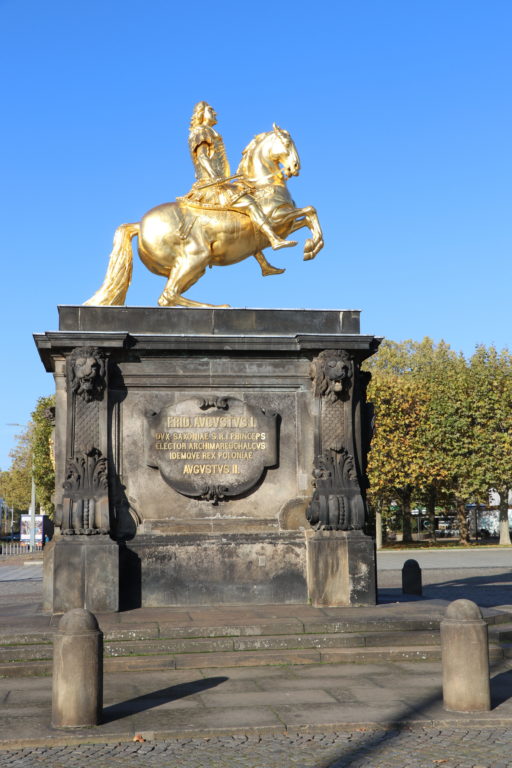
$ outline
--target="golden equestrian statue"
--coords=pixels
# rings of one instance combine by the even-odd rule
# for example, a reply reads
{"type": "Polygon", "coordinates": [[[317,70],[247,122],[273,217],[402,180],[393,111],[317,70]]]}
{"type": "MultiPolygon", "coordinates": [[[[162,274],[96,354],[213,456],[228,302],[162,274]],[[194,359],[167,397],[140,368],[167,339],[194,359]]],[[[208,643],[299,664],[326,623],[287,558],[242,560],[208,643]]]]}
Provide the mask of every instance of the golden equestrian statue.
{"type": "Polygon", "coordinates": [[[323,246],[322,230],[314,207],[296,208],[286,185],[286,179],[299,174],[300,162],[295,145],[289,133],[274,124],[273,130],[259,134],[245,148],[236,174],[231,175],[222,137],[214,128],[217,122],[215,110],[203,100],[197,104],[192,115],[189,138],[189,146],[195,170],[196,180],[190,192],[173,203],[165,203],[154,208],[144,215],[140,223],[123,224],[117,229],[106,275],[102,287],[84,304],[91,305],[123,305],[131,279],[133,256],[131,242],[133,237],[138,236],[138,253],[145,266],[154,273],[167,278],[167,283],[158,301],[159,306],[211,307],[216,306],[187,299],[182,295],[204,274],[207,267],[232,265],[254,255],[264,276],[285,272],[268,263],[261,251],[270,245],[274,250],[298,244],[285,239],[290,233],[307,226],[313,235],[304,244],[304,260],[313,259],[323,246]]]}

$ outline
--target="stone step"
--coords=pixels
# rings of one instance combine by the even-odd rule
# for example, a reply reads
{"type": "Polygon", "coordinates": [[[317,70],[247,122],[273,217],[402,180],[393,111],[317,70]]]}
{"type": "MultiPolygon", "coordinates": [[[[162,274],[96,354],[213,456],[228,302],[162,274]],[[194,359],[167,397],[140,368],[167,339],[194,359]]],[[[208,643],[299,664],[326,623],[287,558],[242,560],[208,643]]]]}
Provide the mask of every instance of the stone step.
{"type": "MultiPolygon", "coordinates": [[[[164,622],[148,622],[125,627],[108,623],[102,629],[105,642],[172,639],[218,638],[233,637],[251,637],[308,634],[336,634],[347,633],[353,635],[372,633],[436,631],[439,627],[439,618],[428,619],[401,619],[391,620],[387,619],[347,620],[328,619],[321,621],[301,621],[297,619],[289,619],[246,624],[240,623],[214,626],[210,625],[198,625],[180,626],[164,622]]],[[[12,632],[0,635],[0,648],[23,645],[52,644],[54,629],[49,629],[43,632],[12,632]]]]}
{"type": "MultiPolygon", "coordinates": [[[[115,642],[174,639],[227,638],[259,637],[289,635],[333,635],[348,634],[354,636],[363,634],[367,636],[385,633],[391,643],[392,633],[403,633],[438,632],[441,617],[439,615],[409,618],[393,617],[364,617],[356,616],[348,618],[325,617],[321,619],[303,620],[296,618],[279,618],[245,623],[241,620],[231,624],[207,624],[192,623],[182,626],[170,621],[136,621],[132,624],[124,625],[113,622],[111,617],[100,617],[105,643],[115,642]]],[[[15,632],[5,628],[0,635],[0,649],[12,646],[52,644],[54,629],[31,632],[23,631],[15,632]]],[[[512,639],[512,612],[496,611],[494,615],[487,617],[490,636],[503,640],[512,639]]],[[[56,616],[52,626],[57,627],[59,618],[56,616]]]]}
{"type": "Polygon", "coordinates": [[[505,623],[495,626],[489,627],[489,636],[498,642],[503,642],[512,641],[512,623],[505,623]]]}
{"type": "Polygon", "coordinates": [[[350,633],[283,635],[267,635],[244,637],[232,637],[201,639],[169,639],[163,638],[157,641],[106,642],[105,647],[105,656],[147,655],[161,654],[165,652],[178,654],[187,653],[227,651],[249,651],[303,649],[314,649],[346,647],[413,645],[439,645],[440,637],[438,632],[379,632],[362,634],[350,633]]]}
{"type": "MultiPolygon", "coordinates": [[[[161,671],[176,669],[205,669],[254,666],[325,664],[367,664],[398,661],[439,661],[441,657],[441,650],[439,646],[404,646],[398,647],[378,647],[315,649],[263,650],[255,651],[224,651],[205,653],[189,653],[139,656],[107,657],[104,662],[105,672],[118,672],[134,670],[161,671]]],[[[52,667],[51,659],[39,661],[22,661],[7,663],[0,663],[0,677],[23,677],[51,675],[52,667]]],[[[496,662],[503,658],[502,647],[492,644],[489,648],[490,662],[496,662]]]]}
{"type": "Polygon", "coordinates": [[[0,664],[5,663],[9,663],[19,661],[31,661],[51,659],[53,654],[53,647],[52,643],[37,645],[27,645],[5,646],[0,647],[0,664]]]}
{"type": "MultiPolygon", "coordinates": [[[[209,653],[233,651],[289,650],[298,649],[325,649],[329,648],[416,645],[439,645],[440,639],[438,632],[415,631],[405,632],[375,632],[363,634],[351,633],[280,635],[265,635],[237,637],[189,638],[164,638],[152,640],[141,640],[109,641],[104,643],[104,658],[117,657],[193,653],[209,653]]],[[[50,659],[52,655],[52,643],[31,644],[0,646],[0,662],[50,659]]]]}
{"type": "Polygon", "coordinates": [[[337,634],[344,633],[357,634],[369,632],[418,631],[434,631],[439,629],[439,618],[427,618],[423,619],[403,619],[389,620],[385,619],[349,620],[326,619],[322,621],[301,621],[297,619],[282,620],[245,624],[241,623],[212,626],[202,626],[198,625],[180,626],[164,623],[144,625],[143,627],[131,627],[107,626],[103,628],[105,641],[146,640],[160,638],[184,638],[267,636],[305,634],[337,634]]]}
{"type": "Polygon", "coordinates": [[[512,657],[512,643],[501,643],[501,647],[503,652],[504,657],[508,659],[512,657]]]}

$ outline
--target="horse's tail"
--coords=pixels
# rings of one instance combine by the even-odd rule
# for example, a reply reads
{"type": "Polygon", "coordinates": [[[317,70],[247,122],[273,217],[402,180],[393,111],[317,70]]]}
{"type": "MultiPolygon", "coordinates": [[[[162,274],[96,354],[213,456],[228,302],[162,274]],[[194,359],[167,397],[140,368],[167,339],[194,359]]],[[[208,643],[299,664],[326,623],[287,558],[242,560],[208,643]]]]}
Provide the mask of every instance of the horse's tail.
{"type": "Polygon", "coordinates": [[[140,233],[140,223],[129,223],[120,225],[115,232],[113,245],[105,278],[101,287],[84,305],[123,305],[131,281],[133,257],[131,242],[132,238],[140,233]]]}

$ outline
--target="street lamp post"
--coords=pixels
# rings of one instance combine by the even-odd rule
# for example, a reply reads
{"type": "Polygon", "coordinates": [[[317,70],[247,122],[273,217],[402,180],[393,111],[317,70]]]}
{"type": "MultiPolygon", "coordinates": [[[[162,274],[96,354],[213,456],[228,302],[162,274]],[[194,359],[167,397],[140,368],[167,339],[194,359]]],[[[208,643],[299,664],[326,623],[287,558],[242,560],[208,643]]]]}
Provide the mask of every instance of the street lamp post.
{"type": "Polygon", "coordinates": [[[30,551],[34,552],[35,548],[35,537],[36,529],[35,522],[36,500],[36,496],[34,476],[34,468],[32,463],[31,491],[30,521],[30,551]]]}
{"type": "MultiPolygon", "coordinates": [[[[35,541],[36,527],[35,523],[36,501],[36,493],[34,475],[34,469],[33,452],[32,455],[31,480],[31,493],[30,516],[30,536],[29,543],[30,551],[35,551],[35,541]]],[[[28,427],[27,425],[16,423],[9,423],[8,426],[28,427]]],[[[11,535],[12,533],[12,521],[11,523],[11,535]]]]}

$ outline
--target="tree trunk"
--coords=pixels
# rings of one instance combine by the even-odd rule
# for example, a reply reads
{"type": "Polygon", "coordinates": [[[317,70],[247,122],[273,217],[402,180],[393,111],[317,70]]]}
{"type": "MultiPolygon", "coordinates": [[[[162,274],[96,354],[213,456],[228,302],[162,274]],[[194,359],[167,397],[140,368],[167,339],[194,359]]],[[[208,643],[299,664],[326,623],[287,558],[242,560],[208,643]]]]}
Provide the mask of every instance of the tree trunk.
{"type": "Polygon", "coordinates": [[[465,504],[464,500],[457,499],[456,502],[457,519],[461,544],[468,545],[469,543],[469,533],[468,526],[466,518],[466,513],[465,504]]]}
{"type": "Polygon", "coordinates": [[[511,545],[508,515],[508,489],[500,489],[499,493],[500,497],[499,514],[499,527],[500,535],[499,544],[504,546],[511,545]]]}
{"type": "Polygon", "coordinates": [[[403,542],[408,543],[412,542],[411,517],[411,491],[404,491],[401,495],[402,518],[403,522],[403,542]]]}
{"type": "Polygon", "coordinates": [[[382,549],[383,538],[382,533],[382,515],[380,507],[376,507],[375,514],[375,519],[376,541],[376,549],[378,550],[382,549]]]}
{"type": "Polygon", "coordinates": [[[428,518],[430,522],[430,527],[434,543],[436,540],[435,526],[436,526],[435,516],[436,496],[437,496],[435,486],[430,486],[427,499],[427,512],[428,518]]]}

